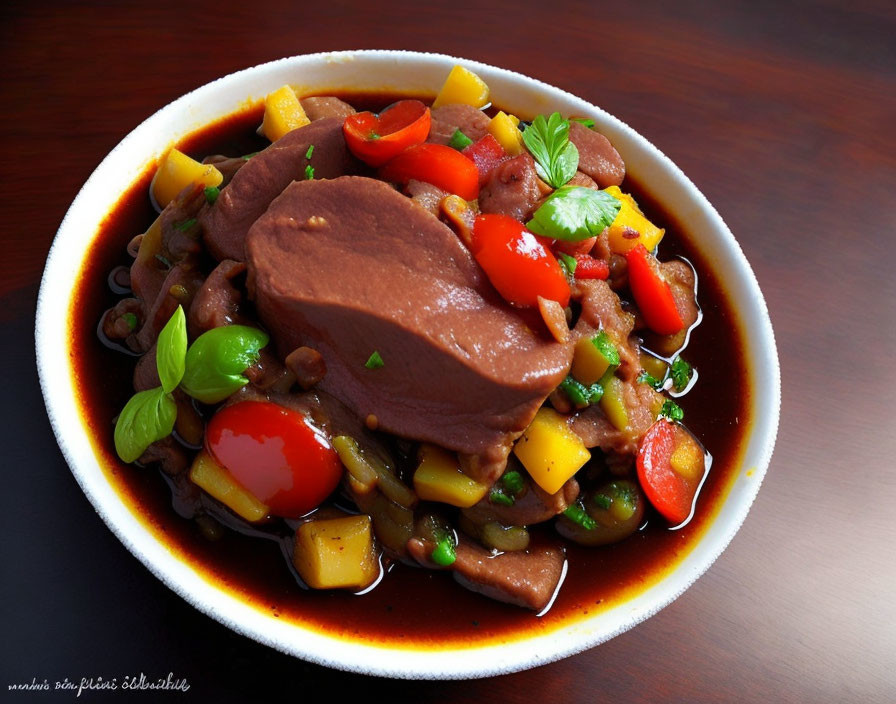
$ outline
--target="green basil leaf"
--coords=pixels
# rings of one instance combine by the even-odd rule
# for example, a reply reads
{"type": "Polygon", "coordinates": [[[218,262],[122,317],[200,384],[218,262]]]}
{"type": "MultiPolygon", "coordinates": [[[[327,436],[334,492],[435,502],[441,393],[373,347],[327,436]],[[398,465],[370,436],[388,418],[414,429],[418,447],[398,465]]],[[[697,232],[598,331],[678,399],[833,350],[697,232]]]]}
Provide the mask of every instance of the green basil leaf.
{"type": "Polygon", "coordinates": [[[130,399],[120,414],[114,430],[114,442],[117,454],[124,462],[131,463],[138,459],[149,445],[168,436],[173,430],[177,412],[177,406],[171,395],[165,392],[161,386],[154,389],[139,392],[130,399]]]}
{"type": "Polygon", "coordinates": [[[560,240],[571,241],[580,241],[599,234],[614,221],[621,207],[621,202],[616,198],[607,192],[579,186],[566,186],[553,192],[536,211],[526,227],[536,234],[560,240]]]}
{"type": "Polygon", "coordinates": [[[187,350],[187,337],[185,316],[182,306],[178,306],[174,313],[160,332],[156,347],[156,364],[163,391],[168,394],[177,387],[183,377],[185,369],[185,357],[187,350]]]}
{"type": "Polygon", "coordinates": [[[552,187],[557,188],[567,183],[576,173],[579,160],[578,150],[568,138],[569,130],[569,122],[563,119],[560,113],[556,112],[546,118],[542,115],[537,116],[532,123],[523,133],[523,140],[535,160],[537,174],[552,187]]]}
{"type": "Polygon", "coordinates": [[[212,329],[206,332],[193,342],[186,354],[186,367],[180,387],[189,395],[204,403],[211,404],[221,402],[249,382],[243,374],[248,367],[257,361],[260,349],[268,344],[269,336],[259,329],[238,325],[232,325],[212,329]]]}

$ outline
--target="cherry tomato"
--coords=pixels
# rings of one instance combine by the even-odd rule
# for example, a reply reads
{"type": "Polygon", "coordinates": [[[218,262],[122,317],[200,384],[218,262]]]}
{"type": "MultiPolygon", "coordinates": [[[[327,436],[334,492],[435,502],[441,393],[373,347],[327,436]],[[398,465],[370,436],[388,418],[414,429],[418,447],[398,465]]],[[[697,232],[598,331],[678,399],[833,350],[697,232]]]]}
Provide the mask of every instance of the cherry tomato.
{"type": "Polygon", "coordinates": [[[476,259],[485,271],[493,285],[508,302],[521,306],[537,306],[538,296],[559,302],[564,307],[569,304],[570,294],[569,284],[556,259],[549,249],[519,222],[510,216],[494,214],[478,215],[475,220],[471,248],[476,259]]]}
{"type": "Polygon", "coordinates": [[[684,523],[690,517],[698,490],[706,472],[705,453],[699,443],[688,430],[681,425],[662,418],[654,423],[641,440],[636,464],[639,481],[649,501],[667,520],[676,525],[684,523]]]}
{"type": "Polygon", "coordinates": [[[679,332],[685,327],[678,310],[670,287],[661,275],[658,262],[646,249],[643,244],[638,244],[626,253],[628,268],[629,285],[637,306],[649,328],[660,335],[671,335],[679,332]]]}
{"type": "Polygon", "coordinates": [[[474,162],[478,170],[480,186],[485,183],[494,168],[509,156],[493,135],[489,134],[463,149],[462,154],[474,162]]]}
{"type": "Polygon", "coordinates": [[[479,196],[479,173],[474,162],[450,146],[428,143],[424,143],[409,148],[399,154],[381,168],[379,174],[382,179],[396,183],[406,183],[412,179],[427,182],[450,193],[455,194],[466,200],[474,200],[479,196]]]}
{"type": "Polygon", "coordinates": [[[388,107],[378,115],[370,112],[363,112],[348,116],[343,124],[343,130],[348,148],[357,157],[370,166],[379,167],[409,147],[423,143],[428,136],[431,125],[430,109],[418,100],[401,100],[388,107]]]}
{"type": "Polygon", "coordinates": [[[342,467],[337,454],[322,433],[300,413],[269,402],[245,401],[218,410],[208,425],[205,439],[207,451],[246,489],[270,508],[274,515],[296,519],[318,506],[336,487],[342,475],[342,467]]]}

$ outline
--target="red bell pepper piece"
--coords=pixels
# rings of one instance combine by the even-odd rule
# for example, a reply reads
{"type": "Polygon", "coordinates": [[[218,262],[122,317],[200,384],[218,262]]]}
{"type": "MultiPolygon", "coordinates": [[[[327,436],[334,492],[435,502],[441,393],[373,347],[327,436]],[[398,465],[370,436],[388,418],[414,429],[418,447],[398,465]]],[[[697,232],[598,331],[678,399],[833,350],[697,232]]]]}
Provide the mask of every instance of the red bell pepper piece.
{"type": "Polygon", "coordinates": [[[636,464],[639,482],[651,504],[673,525],[681,524],[690,517],[696,496],[706,472],[705,459],[699,455],[691,473],[687,476],[682,475],[673,468],[671,458],[676,449],[682,442],[690,442],[700,446],[687,429],[662,417],[652,425],[642,439],[639,448],[636,464]]]}
{"type": "Polygon", "coordinates": [[[468,200],[477,199],[479,191],[479,174],[475,164],[460,152],[446,145],[424,143],[410,147],[392,159],[379,170],[379,177],[387,181],[405,184],[412,179],[423,181],[468,200]]]}
{"type": "Polygon", "coordinates": [[[484,184],[494,168],[509,156],[493,135],[488,134],[477,141],[463,149],[462,153],[473,161],[478,170],[480,186],[484,184]]]}
{"type": "Polygon", "coordinates": [[[401,100],[388,107],[378,115],[370,112],[363,112],[348,116],[343,124],[343,130],[348,148],[356,157],[373,167],[381,166],[409,147],[423,143],[428,136],[431,125],[430,109],[419,100],[401,100]]]}
{"type": "Polygon", "coordinates": [[[570,291],[568,282],[553,254],[520,222],[509,216],[495,214],[477,215],[474,225],[471,249],[477,261],[487,274],[492,284],[509,303],[525,307],[538,305],[538,297],[556,301],[565,307],[569,303],[570,291]]]}
{"type": "Polygon", "coordinates": [[[609,275],[609,267],[607,262],[603,260],[594,258],[586,254],[575,254],[576,263],[576,267],[574,275],[576,279],[607,279],[609,275]]]}
{"type": "Polygon", "coordinates": [[[679,332],[685,327],[678,310],[670,287],[662,277],[657,260],[646,249],[643,244],[639,244],[626,253],[630,289],[640,312],[649,328],[660,335],[671,335],[679,332]]]}

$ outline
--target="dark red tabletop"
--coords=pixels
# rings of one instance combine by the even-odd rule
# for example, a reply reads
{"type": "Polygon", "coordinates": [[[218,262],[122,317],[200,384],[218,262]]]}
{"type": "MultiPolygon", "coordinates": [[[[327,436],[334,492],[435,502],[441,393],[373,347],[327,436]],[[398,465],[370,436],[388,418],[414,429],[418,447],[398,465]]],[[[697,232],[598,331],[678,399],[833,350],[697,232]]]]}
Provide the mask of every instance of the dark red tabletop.
{"type": "Polygon", "coordinates": [[[0,8],[0,221],[2,227],[1,292],[4,457],[0,501],[1,624],[0,700],[74,699],[74,692],[8,692],[8,684],[133,676],[187,678],[187,693],[90,692],[95,701],[265,701],[275,694],[391,695],[403,701],[613,702],[883,702],[896,700],[896,466],[896,279],[890,259],[896,225],[896,5],[878,0],[773,2],[506,2],[287,2],[243,3],[161,0],[127,7],[109,2],[7,2],[0,8]],[[398,48],[448,53],[520,71],[580,95],[626,121],[674,160],[714,204],[734,232],[760,280],[776,331],[783,374],[783,412],[777,448],[762,490],[743,528],[716,564],[685,594],[655,617],[598,648],[535,670],[492,679],[453,683],[393,682],[327,670],[269,650],[224,628],[175,596],[132,557],[98,518],[68,470],[52,435],[38,386],[33,349],[34,305],[45,257],[62,217],[83,182],[108,151],[142,120],[177,96],[233,70],[292,54],[352,48],[398,48]]]}

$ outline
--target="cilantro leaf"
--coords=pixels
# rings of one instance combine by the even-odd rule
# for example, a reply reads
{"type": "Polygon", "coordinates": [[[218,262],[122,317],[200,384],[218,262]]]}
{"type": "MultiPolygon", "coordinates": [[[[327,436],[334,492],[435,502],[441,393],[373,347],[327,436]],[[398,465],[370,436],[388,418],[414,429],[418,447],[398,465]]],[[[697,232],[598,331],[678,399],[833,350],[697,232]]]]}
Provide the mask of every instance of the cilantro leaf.
{"type": "Polygon", "coordinates": [[[664,417],[672,421],[679,421],[683,420],[684,414],[683,409],[671,400],[664,401],[664,403],[660,412],[660,417],[664,417]]]}
{"type": "Polygon", "coordinates": [[[566,241],[580,241],[599,234],[614,221],[621,207],[621,202],[609,193],[580,186],[565,186],[554,191],[535,212],[526,227],[535,234],[566,241]]]}
{"type": "Polygon", "coordinates": [[[538,175],[552,187],[557,188],[567,183],[576,173],[579,160],[578,150],[568,137],[569,131],[569,122],[561,117],[560,113],[556,112],[546,118],[542,115],[537,116],[523,134],[523,140],[535,160],[538,175]]]}
{"type": "Polygon", "coordinates": [[[690,365],[680,357],[676,357],[671,366],[671,375],[675,390],[679,392],[683,391],[687,386],[691,378],[692,372],[690,365]]]}

